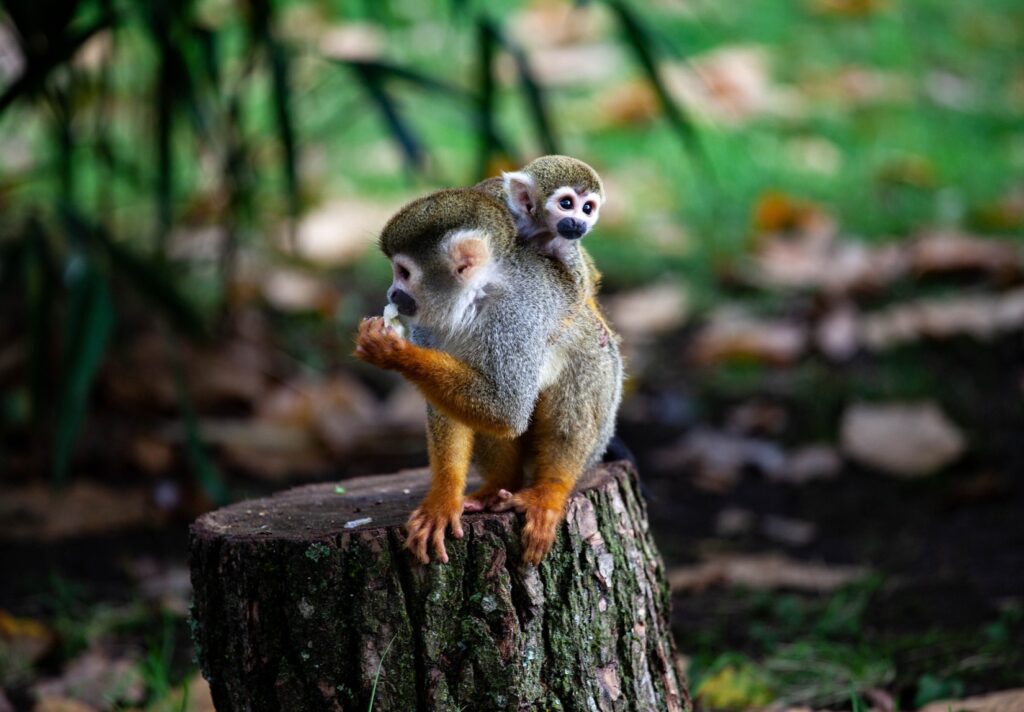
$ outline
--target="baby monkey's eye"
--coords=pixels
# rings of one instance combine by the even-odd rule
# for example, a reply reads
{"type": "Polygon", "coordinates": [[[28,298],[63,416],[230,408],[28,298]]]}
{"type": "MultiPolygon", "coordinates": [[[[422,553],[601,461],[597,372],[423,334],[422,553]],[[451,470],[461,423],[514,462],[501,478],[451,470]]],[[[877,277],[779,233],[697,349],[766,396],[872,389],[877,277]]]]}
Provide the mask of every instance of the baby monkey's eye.
{"type": "Polygon", "coordinates": [[[594,203],[589,201],[584,204],[582,209],[585,214],[590,215],[593,211],[594,207],[594,203]]]}
{"type": "Polygon", "coordinates": [[[401,279],[409,279],[411,272],[403,265],[400,264],[395,266],[398,274],[401,279]]]}
{"type": "Polygon", "coordinates": [[[563,209],[568,210],[572,208],[573,204],[572,199],[567,197],[559,200],[559,206],[563,209]]]}

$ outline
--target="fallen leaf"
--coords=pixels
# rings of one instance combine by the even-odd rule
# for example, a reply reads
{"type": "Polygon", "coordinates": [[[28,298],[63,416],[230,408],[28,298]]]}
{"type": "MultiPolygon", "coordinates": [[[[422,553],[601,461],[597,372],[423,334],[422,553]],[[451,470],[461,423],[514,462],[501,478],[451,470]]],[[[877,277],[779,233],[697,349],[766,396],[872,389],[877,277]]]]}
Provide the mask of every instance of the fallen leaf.
{"type": "Polygon", "coordinates": [[[766,538],[788,546],[804,546],[812,541],[816,533],[816,526],[813,522],[774,515],[765,515],[761,523],[761,532],[766,538]]]}
{"type": "Polygon", "coordinates": [[[930,402],[912,403],[856,403],[848,407],[843,414],[840,429],[841,449],[845,455],[865,465],[899,477],[911,478],[927,476],[956,461],[966,451],[966,441],[962,432],[946,417],[937,404],[930,402]]]}
{"type": "Polygon", "coordinates": [[[753,529],[756,519],[756,514],[750,510],[734,507],[725,507],[716,515],[715,530],[716,536],[731,537],[747,534],[753,529]]]}
{"type": "Polygon", "coordinates": [[[53,647],[56,642],[56,635],[42,623],[33,619],[16,617],[4,610],[0,609],[0,687],[11,687],[24,684],[31,679],[34,667],[53,647]]]}
{"type": "Polygon", "coordinates": [[[826,102],[838,104],[845,108],[850,108],[883,103],[902,103],[908,101],[914,96],[915,84],[906,76],[892,72],[886,72],[873,68],[857,66],[848,66],[835,71],[823,72],[815,68],[812,73],[802,79],[798,85],[800,91],[810,101],[816,104],[826,102]]]}
{"type": "Polygon", "coordinates": [[[1021,251],[1019,246],[1011,241],[977,237],[957,232],[937,232],[920,236],[909,247],[909,263],[914,272],[921,275],[946,272],[969,271],[981,272],[1005,279],[1019,275],[1021,268],[1021,251]]]}
{"type": "Polygon", "coordinates": [[[860,338],[865,348],[872,351],[879,351],[926,338],[943,339],[959,336],[969,336],[986,341],[1001,333],[1019,329],[1024,323],[1024,287],[1000,294],[926,299],[895,305],[863,317],[860,326],[860,338]]]}
{"type": "Polygon", "coordinates": [[[802,112],[802,102],[796,92],[773,82],[770,69],[770,51],[765,47],[750,45],[720,47],[682,62],[669,62],[662,65],[661,72],[669,92],[694,115],[718,123],[737,125],[763,115],[794,116],[802,112]]]}
{"type": "Polygon", "coordinates": [[[661,107],[657,97],[649,82],[639,79],[632,79],[611,86],[600,97],[598,106],[599,110],[595,113],[601,123],[601,128],[612,128],[636,126],[646,124],[660,115],[661,107]]]}
{"type": "Polygon", "coordinates": [[[575,44],[597,40],[609,24],[607,15],[593,5],[582,5],[562,0],[528,3],[520,10],[512,14],[508,21],[509,30],[517,42],[528,49],[553,46],[575,44]]]}
{"type": "Polygon", "coordinates": [[[273,481],[292,477],[302,473],[318,472],[326,470],[330,462],[328,454],[308,427],[249,418],[243,419],[219,419],[205,418],[200,421],[200,433],[204,442],[219,448],[228,462],[254,476],[273,481]]]}
{"type": "Polygon", "coordinates": [[[693,566],[676,567],[669,570],[668,577],[670,588],[674,591],[701,591],[713,586],[743,587],[760,590],[784,589],[819,592],[831,591],[863,577],[867,572],[864,568],[849,566],[836,566],[800,561],[778,554],[753,554],[749,555],[728,555],[716,557],[693,566]]]}
{"type": "Polygon", "coordinates": [[[753,226],[757,231],[771,233],[800,231],[818,234],[831,234],[832,230],[821,230],[819,226],[825,213],[820,207],[809,201],[791,196],[778,191],[768,191],[759,196],[753,210],[753,226]]]}
{"type": "Polygon", "coordinates": [[[32,712],[96,712],[97,708],[78,700],[61,697],[42,697],[36,701],[32,712]]]}
{"type": "Polygon", "coordinates": [[[371,23],[348,21],[343,24],[331,25],[324,30],[319,39],[319,47],[324,56],[339,60],[371,60],[379,58],[385,45],[383,34],[379,27],[371,23]]]}
{"type": "Polygon", "coordinates": [[[699,365],[709,366],[730,362],[749,362],[773,365],[787,365],[796,362],[806,351],[808,339],[807,328],[802,324],[779,320],[758,320],[735,309],[719,309],[696,336],[691,346],[692,359],[699,365]]]}
{"type": "Polygon", "coordinates": [[[145,683],[136,661],[123,658],[112,658],[99,649],[90,649],[73,660],[67,665],[60,677],[45,680],[33,686],[36,696],[41,699],[54,698],[70,698],[96,708],[108,708],[113,703],[140,704],[145,694],[145,683]]]}
{"type": "MultiPolygon", "coordinates": [[[[297,256],[324,266],[338,266],[348,264],[374,246],[376,238],[388,219],[402,205],[400,201],[388,203],[359,200],[339,200],[327,204],[302,218],[296,229],[295,244],[297,256]]],[[[278,240],[284,249],[289,245],[288,230],[282,229],[278,240]]]]}
{"type": "Polygon", "coordinates": [[[1018,712],[1024,708],[1024,688],[1017,688],[958,700],[943,700],[930,703],[919,709],[918,712],[1018,712]]]}
{"type": "Polygon", "coordinates": [[[333,314],[340,298],[338,291],[329,281],[322,276],[295,269],[278,268],[271,271],[262,282],[262,294],[267,303],[279,311],[287,313],[304,312],[316,312],[328,316],[333,314]]]}
{"type": "Polygon", "coordinates": [[[652,461],[658,469],[692,468],[696,486],[718,492],[728,491],[736,485],[745,469],[752,469],[765,473],[783,468],[785,461],[785,453],[777,443],[767,440],[738,436],[703,428],[698,428],[684,436],[677,444],[652,452],[652,461]]]}
{"type": "MultiPolygon", "coordinates": [[[[626,65],[626,59],[620,46],[609,42],[589,42],[591,43],[560,46],[548,46],[533,48],[528,55],[529,65],[534,78],[542,86],[552,88],[566,87],[574,89],[591,86],[603,87],[610,84],[626,65]]],[[[520,81],[517,64],[509,54],[499,54],[496,64],[496,76],[503,85],[512,85],[520,81]]]]}
{"type": "Polygon", "coordinates": [[[838,477],[842,467],[842,461],[835,448],[826,444],[814,444],[800,447],[788,453],[786,460],[783,466],[777,470],[764,472],[765,477],[771,481],[796,485],[802,485],[812,481],[823,480],[831,480],[838,477]]]}
{"type": "Polygon", "coordinates": [[[689,299],[683,287],[677,282],[661,282],[643,288],[615,294],[604,301],[609,320],[613,327],[628,340],[646,340],[657,335],[676,330],[684,324],[688,315],[689,299]]]}
{"type": "Polygon", "coordinates": [[[145,488],[129,486],[108,487],[77,479],[61,491],[40,483],[19,487],[0,487],[0,520],[7,522],[0,530],[0,539],[18,540],[23,539],[54,540],[155,525],[160,519],[145,488]]]}
{"type": "Polygon", "coordinates": [[[843,303],[830,310],[819,322],[815,330],[815,342],[818,349],[829,358],[835,361],[845,361],[851,358],[859,349],[861,345],[861,324],[857,310],[849,303],[843,303]]]}

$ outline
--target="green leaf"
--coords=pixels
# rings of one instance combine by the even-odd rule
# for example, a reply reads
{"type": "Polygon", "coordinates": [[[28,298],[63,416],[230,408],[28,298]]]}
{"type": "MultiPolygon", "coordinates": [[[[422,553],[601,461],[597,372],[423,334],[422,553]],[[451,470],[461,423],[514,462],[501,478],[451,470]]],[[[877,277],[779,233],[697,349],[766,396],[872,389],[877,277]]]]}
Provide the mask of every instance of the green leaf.
{"type": "Polygon", "coordinates": [[[521,88],[524,94],[537,135],[545,153],[550,154],[555,154],[559,153],[551,123],[547,106],[547,98],[534,74],[524,50],[505,36],[497,26],[492,23],[485,21],[487,29],[512,57],[516,66],[521,88]]]}
{"type": "Polygon", "coordinates": [[[186,384],[181,358],[177,358],[175,364],[175,379],[178,393],[179,405],[185,428],[187,454],[198,484],[202,490],[214,504],[222,505],[228,502],[228,495],[223,476],[209,455],[201,437],[199,425],[194,406],[186,384]]]}
{"type": "Polygon", "coordinates": [[[88,398],[114,326],[115,317],[109,286],[105,278],[97,272],[84,256],[80,255],[70,266],[68,345],[65,357],[65,377],[59,401],[56,426],[52,478],[57,486],[64,482],[75,443],[83,420],[88,398]]]}
{"type": "Polygon", "coordinates": [[[668,91],[658,71],[656,59],[650,48],[657,44],[655,37],[633,10],[620,0],[605,0],[616,15],[622,28],[627,42],[655,92],[663,111],[673,130],[680,139],[703,164],[710,168],[699,141],[695,125],[674,100],[668,91]]]}
{"type": "Polygon", "coordinates": [[[425,152],[419,139],[401,114],[397,105],[384,88],[384,76],[372,65],[361,63],[349,63],[350,67],[371,100],[376,106],[388,130],[400,149],[407,165],[413,171],[418,173],[423,171],[425,164],[425,152]]]}

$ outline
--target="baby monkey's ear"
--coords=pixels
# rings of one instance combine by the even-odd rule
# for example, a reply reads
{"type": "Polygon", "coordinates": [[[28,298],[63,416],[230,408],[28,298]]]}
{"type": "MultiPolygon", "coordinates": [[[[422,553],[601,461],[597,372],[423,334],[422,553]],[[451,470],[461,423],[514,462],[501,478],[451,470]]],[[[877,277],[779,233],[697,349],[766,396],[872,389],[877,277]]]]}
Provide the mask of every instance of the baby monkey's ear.
{"type": "Polygon", "coordinates": [[[533,179],[529,174],[519,171],[502,173],[504,190],[508,196],[509,208],[514,215],[530,215],[534,209],[535,203],[534,196],[535,184],[533,179]]]}
{"type": "Polygon", "coordinates": [[[451,235],[447,241],[447,251],[453,275],[462,283],[470,283],[483,273],[483,269],[491,262],[491,250],[488,242],[483,235],[475,231],[461,231],[451,235]]]}

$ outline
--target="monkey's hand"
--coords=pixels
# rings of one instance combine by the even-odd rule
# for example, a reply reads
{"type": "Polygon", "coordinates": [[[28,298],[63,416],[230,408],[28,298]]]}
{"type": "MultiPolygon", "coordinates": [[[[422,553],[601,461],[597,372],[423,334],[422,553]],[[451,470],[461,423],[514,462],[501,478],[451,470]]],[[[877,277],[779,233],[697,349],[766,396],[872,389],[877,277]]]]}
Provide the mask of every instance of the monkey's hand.
{"type": "Polygon", "coordinates": [[[445,564],[449,561],[444,542],[445,532],[450,525],[454,538],[461,539],[464,535],[461,523],[461,514],[463,505],[460,497],[450,501],[436,500],[428,496],[418,508],[413,511],[406,525],[407,537],[405,545],[421,563],[427,564],[431,561],[427,545],[432,543],[438,559],[445,564]]]}
{"type": "Polygon", "coordinates": [[[498,506],[513,496],[510,491],[499,486],[484,485],[484,486],[465,497],[463,501],[463,512],[468,513],[486,511],[502,511],[497,509],[498,506]]]}
{"type": "Polygon", "coordinates": [[[563,518],[567,493],[561,488],[551,488],[539,483],[514,494],[503,491],[499,493],[500,501],[492,507],[496,511],[514,510],[525,515],[525,522],[522,532],[522,541],[524,549],[524,562],[538,565],[550,549],[555,539],[558,525],[563,518]]]}
{"type": "Polygon", "coordinates": [[[398,367],[405,352],[411,345],[392,328],[388,326],[383,317],[373,317],[365,319],[361,322],[357,333],[355,355],[362,360],[382,368],[394,370],[398,367]]]}

